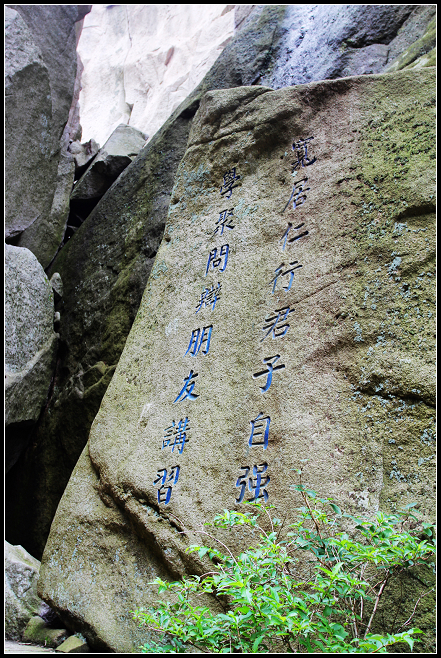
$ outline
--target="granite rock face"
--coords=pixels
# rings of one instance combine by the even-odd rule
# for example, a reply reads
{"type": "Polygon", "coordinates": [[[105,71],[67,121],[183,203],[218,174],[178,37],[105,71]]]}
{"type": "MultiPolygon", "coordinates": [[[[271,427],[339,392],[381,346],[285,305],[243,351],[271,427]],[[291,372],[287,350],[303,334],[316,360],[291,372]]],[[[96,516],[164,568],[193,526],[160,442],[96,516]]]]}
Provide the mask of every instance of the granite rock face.
{"type": "Polygon", "coordinates": [[[20,546],[13,546],[5,541],[5,635],[6,639],[18,641],[22,639],[23,632],[30,619],[39,612],[42,602],[37,594],[37,584],[40,562],[34,558],[24,549],[20,546]]]}
{"type": "MultiPolygon", "coordinates": [[[[145,584],[157,575],[176,578],[186,573],[203,573],[205,566],[184,549],[196,540],[191,531],[225,507],[232,510],[253,497],[275,504],[281,517],[292,518],[291,470],[302,465],[308,485],[357,513],[394,510],[414,501],[427,520],[433,518],[434,416],[434,263],[435,253],[434,184],[435,70],[428,68],[390,74],[347,78],[273,90],[257,86],[206,93],[193,123],[186,152],[177,172],[165,232],[136,319],[81,456],[60,503],[43,556],[39,595],[87,637],[89,645],[129,653],[145,638],[128,611],[154,603],[158,595],[145,584]]],[[[403,622],[415,596],[415,584],[406,584],[403,593],[403,622]]],[[[414,625],[425,626],[417,614],[414,625]]],[[[239,534],[235,548],[243,548],[239,534]]]]}
{"type": "Polygon", "coordinates": [[[37,420],[48,395],[50,383],[55,363],[58,334],[54,333],[54,299],[52,288],[44,271],[34,255],[28,249],[5,245],[5,366],[6,471],[10,469],[17,460],[28,440],[30,431],[37,420]]]}

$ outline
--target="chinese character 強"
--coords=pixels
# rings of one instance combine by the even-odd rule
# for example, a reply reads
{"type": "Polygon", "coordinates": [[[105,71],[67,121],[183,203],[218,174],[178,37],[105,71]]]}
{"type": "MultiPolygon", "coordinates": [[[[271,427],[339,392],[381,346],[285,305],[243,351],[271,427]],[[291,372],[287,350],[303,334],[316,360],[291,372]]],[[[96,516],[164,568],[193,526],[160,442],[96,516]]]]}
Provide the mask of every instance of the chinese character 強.
{"type": "Polygon", "coordinates": [[[248,479],[248,490],[254,494],[252,501],[258,500],[258,499],[263,497],[265,503],[268,499],[268,492],[265,490],[270,481],[270,477],[266,476],[262,479],[262,474],[266,472],[268,465],[266,462],[257,466],[253,466],[253,474],[255,477],[248,477],[250,469],[249,467],[241,467],[241,470],[245,471],[243,475],[239,476],[236,482],[236,487],[241,487],[239,498],[235,500],[238,503],[242,502],[247,486],[247,477],[248,479]]]}

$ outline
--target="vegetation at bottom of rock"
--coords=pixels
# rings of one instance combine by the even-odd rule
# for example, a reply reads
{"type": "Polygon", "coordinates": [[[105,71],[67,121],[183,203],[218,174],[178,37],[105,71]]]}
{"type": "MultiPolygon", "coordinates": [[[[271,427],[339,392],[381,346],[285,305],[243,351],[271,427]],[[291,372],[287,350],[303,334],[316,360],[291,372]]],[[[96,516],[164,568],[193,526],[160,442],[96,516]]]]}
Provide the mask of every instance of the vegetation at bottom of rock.
{"type": "Polygon", "coordinates": [[[206,546],[189,546],[188,552],[197,552],[200,558],[210,558],[214,569],[200,576],[192,575],[178,582],[166,582],[158,578],[152,584],[158,585],[158,593],[169,591],[176,602],[165,601],[146,611],[142,608],[134,612],[134,619],[147,630],[164,633],[163,643],[151,642],[140,647],[142,653],[185,653],[192,647],[207,653],[270,653],[274,652],[327,653],[388,653],[387,648],[397,643],[408,643],[411,652],[420,630],[410,626],[420,600],[432,590],[421,593],[408,618],[390,633],[372,633],[382,595],[393,577],[423,565],[434,566],[435,542],[433,525],[419,522],[410,504],[402,511],[389,516],[378,511],[373,520],[358,518],[343,512],[331,499],[320,498],[317,493],[304,487],[300,480],[300,485],[292,485],[302,496],[305,505],[299,508],[296,522],[287,526],[279,519],[270,517],[273,506],[250,502],[257,512],[225,511],[206,525],[226,529],[242,526],[261,532],[259,544],[235,556],[228,546],[205,531],[201,531],[220,545],[222,550],[206,546]],[[208,607],[193,604],[198,595],[213,594],[225,609],[223,614],[213,614],[208,607]]]}

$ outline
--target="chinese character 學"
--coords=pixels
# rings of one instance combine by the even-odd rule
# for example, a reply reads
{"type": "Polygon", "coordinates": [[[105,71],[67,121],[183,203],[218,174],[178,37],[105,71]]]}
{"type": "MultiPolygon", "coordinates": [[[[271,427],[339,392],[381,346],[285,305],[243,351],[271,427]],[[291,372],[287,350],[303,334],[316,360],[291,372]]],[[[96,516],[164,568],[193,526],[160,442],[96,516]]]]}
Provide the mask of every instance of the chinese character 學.
{"type": "MultiPolygon", "coordinates": [[[[288,236],[292,228],[292,223],[288,221],[288,227],[286,231],[282,237],[280,241],[284,240],[282,250],[286,249],[285,248],[288,236]]],[[[304,231],[298,235],[296,235],[288,240],[289,243],[292,243],[301,238],[309,234],[310,233],[306,230],[304,231]]],[[[304,223],[302,223],[292,229],[295,231],[301,229],[304,225],[304,223]]]]}
{"type": "Polygon", "coordinates": [[[220,265],[222,258],[224,259],[223,266],[219,270],[219,272],[223,272],[226,268],[227,264],[229,249],[229,245],[227,244],[220,247],[219,258],[217,255],[217,248],[215,248],[210,252],[207,264],[205,276],[207,276],[210,266],[214,269],[220,265]]]}
{"type": "Polygon", "coordinates": [[[188,441],[186,433],[189,429],[188,422],[188,417],[180,420],[177,427],[174,420],[172,421],[172,425],[164,430],[165,431],[162,448],[171,446],[171,452],[173,452],[175,447],[177,447],[181,455],[185,445],[188,441]]]}
{"type": "Polygon", "coordinates": [[[268,499],[268,492],[265,490],[270,481],[270,477],[266,476],[262,478],[263,473],[265,473],[268,467],[267,463],[262,464],[253,466],[253,475],[256,477],[247,477],[250,471],[250,467],[240,467],[245,473],[239,477],[236,482],[236,487],[241,487],[239,498],[235,500],[238,503],[242,502],[247,488],[247,478],[248,480],[248,490],[253,493],[252,501],[255,501],[262,497],[265,503],[268,499]]]}
{"type": "Polygon", "coordinates": [[[193,370],[190,370],[189,376],[184,379],[184,386],[176,398],[173,403],[175,403],[181,400],[188,398],[191,400],[197,399],[198,395],[192,393],[195,385],[194,378],[198,376],[198,374],[193,372],[193,370]]]}
{"type": "Polygon", "coordinates": [[[201,297],[198,303],[195,313],[197,313],[204,305],[204,307],[212,305],[212,310],[214,310],[216,302],[220,297],[221,285],[218,281],[217,287],[215,288],[214,284],[209,288],[204,288],[203,292],[201,293],[201,297]]]}
{"type": "Polygon", "coordinates": [[[263,361],[267,366],[267,370],[256,373],[252,375],[254,379],[255,378],[265,375],[267,375],[267,381],[265,387],[260,387],[261,392],[264,393],[268,390],[271,384],[273,371],[280,369],[285,368],[285,364],[281,364],[277,366],[273,366],[280,357],[280,355],[274,355],[276,356],[264,358],[263,361]]]}
{"type": "Polygon", "coordinates": [[[262,331],[268,330],[264,337],[262,338],[260,342],[263,342],[268,335],[271,334],[273,340],[277,337],[283,337],[287,332],[290,326],[289,324],[285,322],[287,320],[289,314],[295,310],[289,308],[291,307],[287,306],[280,309],[275,310],[276,315],[270,317],[265,319],[265,325],[262,329],[262,331]],[[286,324],[281,324],[284,322],[286,324]]]}
{"type": "Polygon", "coordinates": [[[296,266],[289,269],[284,272],[282,271],[284,267],[284,262],[275,270],[275,277],[269,282],[274,284],[272,290],[272,294],[274,294],[278,278],[285,275],[290,274],[290,278],[287,286],[283,286],[283,289],[289,291],[291,288],[294,276],[294,271],[302,267],[302,265],[297,265],[298,261],[295,261],[290,263],[291,266],[296,266]]]}
{"type": "Polygon", "coordinates": [[[172,485],[176,484],[178,480],[180,470],[180,466],[175,466],[170,469],[170,473],[167,479],[167,469],[162,469],[158,470],[156,479],[153,482],[153,484],[161,483],[158,489],[157,494],[158,503],[164,502],[165,506],[169,503],[172,491],[172,485]],[[166,482],[171,484],[167,487],[165,486],[166,482]]]}
{"type": "Polygon", "coordinates": [[[299,141],[292,144],[292,149],[297,157],[297,161],[293,162],[293,174],[301,167],[312,165],[316,160],[315,156],[312,160],[308,157],[308,144],[314,137],[310,137],[305,139],[300,139],[299,141]]]}
{"type": "Polygon", "coordinates": [[[240,175],[236,175],[236,168],[234,167],[225,173],[223,177],[224,182],[220,189],[220,194],[222,195],[227,194],[225,198],[231,198],[232,191],[238,184],[234,184],[236,180],[238,180],[241,178],[240,175]]]}
{"type": "Polygon", "coordinates": [[[214,327],[211,325],[207,327],[203,327],[202,332],[200,328],[193,330],[191,336],[189,345],[186,352],[184,356],[190,353],[191,356],[196,356],[201,349],[202,354],[207,354],[209,350],[212,328],[214,327]]]}
{"type": "Polygon", "coordinates": [[[254,420],[250,421],[251,427],[251,434],[249,440],[249,447],[260,445],[262,445],[264,450],[268,447],[268,441],[270,420],[269,416],[264,417],[261,411],[254,420]],[[263,427],[265,429],[262,431],[263,427]]]}
{"type": "Polygon", "coordinates": [[[291,196],[288,201],[283,211],[284,212],[288,207],[291,201],[293,202],[293,211],[299,206],[303,205],[307,197],[306,192],[311,189],[305,187],[305,186],[309,178],[305,178],[301,180],[296,182],[295,181],[293,188],[291,196]]]}
{"type": "Polygon", "coordinates": [[[227,218],[233,215],[234,208],[230,208],[232,209],[227,209],[220,212],[219,218],[216,222],[217,225],[214,231],[213,236],[220,231],[220,235],[223,235],[224,228],[233,229],[236,227],[231,224],[231,220],[227,218]]]}

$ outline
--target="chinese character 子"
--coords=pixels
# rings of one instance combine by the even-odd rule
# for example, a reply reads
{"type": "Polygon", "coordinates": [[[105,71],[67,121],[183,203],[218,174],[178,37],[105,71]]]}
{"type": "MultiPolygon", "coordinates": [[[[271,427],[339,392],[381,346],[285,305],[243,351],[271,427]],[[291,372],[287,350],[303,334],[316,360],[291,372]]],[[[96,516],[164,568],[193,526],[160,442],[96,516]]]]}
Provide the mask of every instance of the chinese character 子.
{"type": "Polygon", "coordinates": [[[285,364],[281,364],[277,366],[273,366],[280,357],[280,355],[274,355],[276,356],[264,358],[263,361],[267,366],[267,370],[256,373],[252,375],[254,379],[255,378],[265,375],[267,375],[267,381],[265,387],[259,387],[262,393],[266,392],[269,388],[271,384],[273,371],[280,369],[285,368],[285,364]]]}
{"type": "Polygon", "coordinates": [[[193,372],[193,370],[190,370],[189,376],[184,379],[184,386],[176,398],[173,403],[183,400],[187,398],[191,400],[197,399],[198,395],[192,393],[195,385],[194,378],[198,376],[198,374],[193,372]]]}
{"type": "Polygon", "coordinates": [[[293,162],[293,174],[301,167],[312,165],[316,160],[315,156],[312,160],[308,157],[308,144],[314,137],[310,137],[305,139],[301,139],[297,142],[293,142],[292,149],[297,157],[297,161],[293,162]]]}
{"type": "Polygon", "coordinates": [[[191,356],[196,356],[201,349],[202,354],[207,354],[209,350],[212,328],[214,327],[211,325],[203,328],[202,333],[200,328],[193,330],[191,336],[189,345],[186,352],[184,356],[190,353],[191,356]]]}
{"type": "Polygon", "coordinates": [[[268,467],[267,462],[259,465],[253,466],[253,477],[248,477],[250,471],[250,467],[240,467],[244,472],[236,481],[236,487],[241,487],[239,498],[235,500],[238,503],[242,502],[248,484],[248,489],[253,495],[252,501],[255,501],[262,497],[265,503],[268,499],[268,492],[265,490],[270,481],[270,476],[265,476],[262,478],[263,473],[265,473],[268,467]]]}
{"type": "Polygon", "coordinates": [[[201,297],[198,303],[195,313],[197,313],[203,307],[211,305],[213,310],[214,310],[216,302],[220,297],[221,285],[218,281],[217,287],[214,286],[214,284],[209,288],[204,288],[203,292],[201,293],[201,297]]]}
{"type": "MultiPolygon", "coordinates": [[[[292,223],[288,221],[288,226],[285,232],[280,241],[284,240],[282,250],[284,250],[287,242],[288,236],[291,230],[296,231],[300,229],[305,225],[302,223],[292,229],[292,223]]],[[[306,230],[301,233],[292,237],[288,240],[289,244],[294,242],[309,234],[310,233],[306,230]]]]}
{"type": "Polygon", "coordinates": [[[288,207],[291,201],[293,202],[293,211],[299,206],[303,205],[307,197],[306,192],[311,189],[305,186],[307,182],[308,178],[301,179],[303,180],[295,182],[293,188],[292,193],[283,211],[284,212],[288,207]]]}
{"type": "Polygon", "coordinates": [[[227,244],[221,247],[219,252],[219,256],[217,256],[217,248],[215,248],[210,252],[207,264],[205,276],[206,277],[211,266],[214,269],[220,265],[223,258],[223,264],[221,268],[219,268],[219,272],[222,272],[226,269],[229,250],[229,245],[227,244]]]}
{"type": "Polygon", "coordinates": [[[264,342],[262,341],[271,334],[273,340],[277,337],[283,337],[287,332],[290,326],[286,321],[289,314],[295,310],[289,308],[291,307],[287,306],[280,309],[275,310],[276,315],[270,317],[265,319],[265,326],[261,329],[264,331],[268,330],[264,337],[262,338],[260,342],[264,342]]]}
{"type": "Polygon", "coordinates": [[[234,208],[230,208],[232,209],[220,211],[219,218],[216,222],[216,227],[214,231],[213,236],[220,231],[220,235],[223,235],[224,228],[233,229],[236,227],[231,224],[231,220],[227,218],[233,215],[234,208]]]}
{"type": "Polygon", "coordinates": [[[292,284],[295,270],[301,268],[303,265],[297,265],[298,261],[295,261],[288,264],[293,267],[283,272],[284,264],[283,262],[275,271],[275,276],[270,282],[270,286],[273,282],[272,294],[274,294],[278,278],[285,275],[290,274],[290,278],[287,286],[283,286],[283,289],[290,291],[292,284]]]}
{"type": "Polygon", "coordinates": [[[234,183],[241,178],[240,175],[236,175],[236,168],[234,167],[225,173],[223,177],[223,184],[220,189],[220,194],[222,195],[226,194],[226,198],[231,198],[232,192],[233,189],[239,185],[234,183]]]}
{"type": "Polygon", "coordinates": [[[166,468],[158,470],[156,479],[152,482],[155,484],[160,483],[157,493],[158,504],[162,502],[166,505],[169,503],[172,491],[172,485],[176,484],[178,480],[180,470],[180,466],[175,466],[170,469],[169,476],[166,468]],[[164,485],[170,483],[168,487],[164,485]]]}
{"type": "Polygon", "coordinates": [[[249,440],[249,447],[260,445],[262,445],[265,450],[268,445],[268,441],[270,420],[269,416],[264,417],[261,411],[254,420],[250,421],[251,427],[251,432],[249,440]]]}
{"type": "Polygon", "coordinates": [[[189,429],[188,422],[188,417],[180,420],[177,427],[174,420],[172,421],[172,425],[164,430],[164,436],[162,449],[171,446],[171,452],[173,452],[175,447],[177,447],[181,455],[185,445],[188,441],[186,433],[189,429]]]}

